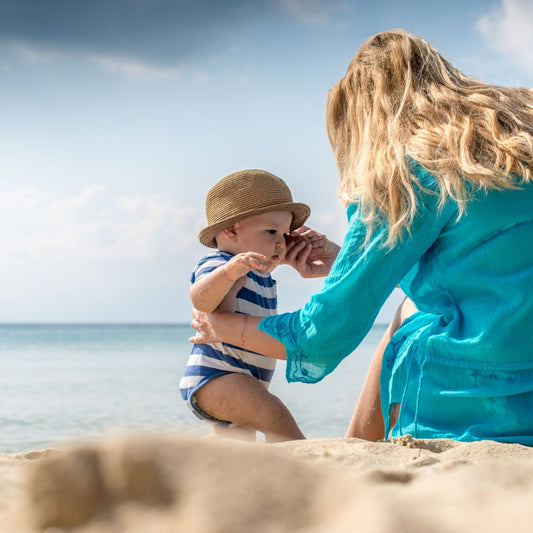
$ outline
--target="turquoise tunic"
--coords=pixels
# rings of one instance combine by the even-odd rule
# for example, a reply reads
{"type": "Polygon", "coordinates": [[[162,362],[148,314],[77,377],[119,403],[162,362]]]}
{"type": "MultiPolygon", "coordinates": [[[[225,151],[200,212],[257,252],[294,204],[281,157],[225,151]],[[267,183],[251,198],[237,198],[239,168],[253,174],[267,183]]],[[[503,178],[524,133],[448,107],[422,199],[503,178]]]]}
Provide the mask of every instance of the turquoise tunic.
{"type": "Polygon", "coordinates": [[[369,330],[385,300],[398,283],[420,310],[405,322],[394,335],[385,351],[381,379],[381,402],[388,435],[389,414],[392,404],[401,403],[399,418],[391,432],[392,436],[410,434],[418,438],[449,438],[466,441],[488,439],[533,445],[533,184],[522,185],[519,189],[479,193],[469,202],[466,214],[459,218],[457,204],[450,200],[439,210],[434,179],[416,163],[411,168],[419,182],[430,191],[418,189],[419,211],[408,235],[392,250],[382,246],[387,230],[385,225],[378,228],[364,249],[365,227],[355,204],[348,208],[349,227],[341,250],[322,289],[300,311],[264,318],[258,327],[282,342],[287,349],[287,381],[316,382],[332,372],[342,359],[353,352],[369,330]]]}

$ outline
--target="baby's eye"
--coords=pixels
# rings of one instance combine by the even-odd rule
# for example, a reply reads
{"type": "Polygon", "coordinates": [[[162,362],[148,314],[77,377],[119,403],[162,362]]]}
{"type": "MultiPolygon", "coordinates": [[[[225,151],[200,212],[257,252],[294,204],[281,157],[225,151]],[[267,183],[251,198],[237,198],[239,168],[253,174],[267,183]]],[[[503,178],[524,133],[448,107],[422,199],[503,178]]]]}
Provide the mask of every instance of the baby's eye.
{"type": "Polygon", "coordinates": [[[278,231],[274,229],[271,229],[267,230],[268,233],[272,235],[275,235],[277,232],[278,231]]]}

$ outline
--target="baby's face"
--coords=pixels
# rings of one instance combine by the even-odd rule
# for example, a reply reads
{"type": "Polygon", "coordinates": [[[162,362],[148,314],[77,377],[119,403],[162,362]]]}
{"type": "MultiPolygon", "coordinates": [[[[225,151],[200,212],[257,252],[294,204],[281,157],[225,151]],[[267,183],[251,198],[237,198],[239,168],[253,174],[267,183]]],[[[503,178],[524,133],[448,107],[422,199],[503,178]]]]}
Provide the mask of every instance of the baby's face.
{"type": "Polygon", "coordinates": [[[278,266],[284,257],[286,250],[285,235],[290,232],[290,227],[292,220],[292,213],[284,211],[276,211],[250,217],[242,220],[235,225],[236,235],[236,253],[250,252],[256,252],[265,255],[272,265],[271,270],[278,266]]]}

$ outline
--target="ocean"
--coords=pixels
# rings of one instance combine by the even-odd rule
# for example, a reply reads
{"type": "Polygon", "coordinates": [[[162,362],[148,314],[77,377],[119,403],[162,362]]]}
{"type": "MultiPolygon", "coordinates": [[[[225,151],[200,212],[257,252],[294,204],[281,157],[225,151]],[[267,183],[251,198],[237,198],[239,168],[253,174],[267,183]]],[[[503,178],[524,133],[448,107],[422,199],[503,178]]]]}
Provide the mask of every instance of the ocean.
{"type": "MultiPolygon", "coordinates": [[[[151,432],[180,431],[201,435],[209,432],[209,426],[192,415],[179,396],[178,384],[191,346],[187,340],[194,332],[188,325],[149,324],[145,325],[87,324],[0,325],[0,452],[6,453],[33,450],[56,446],[79,440],[97,439],[106,434],[127,431],[151,432]]],[[[376,325],[355,352],[340,364],[336,371],[317,384],[287,383],[285,379],[285,362],[279,361],[270,390],[281,398],[293,414],[307,438],[338,437],[343,436],[362,385],[367,366],[386,326],[376,325]]]]}

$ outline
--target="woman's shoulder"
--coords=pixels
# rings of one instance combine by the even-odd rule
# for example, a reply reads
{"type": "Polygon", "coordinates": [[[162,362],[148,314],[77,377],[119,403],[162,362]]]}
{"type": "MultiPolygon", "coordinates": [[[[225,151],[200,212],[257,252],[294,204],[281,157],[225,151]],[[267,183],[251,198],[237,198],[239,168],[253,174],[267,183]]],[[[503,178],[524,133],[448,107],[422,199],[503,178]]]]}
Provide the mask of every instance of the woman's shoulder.
{"type": "Polygon", "coordinates": [[[440,186],[438,178],[433,174],[426,169],[421,163],[410,157],[408,157],[407,162],[409,170],[416,180],[414,184],[424,191],[439,192],[440,190],[440,186]]]}

